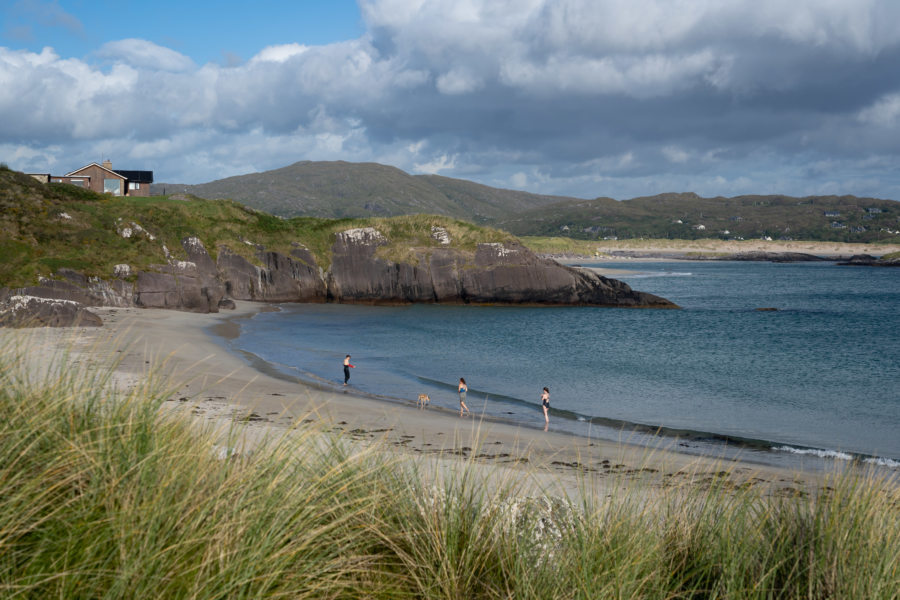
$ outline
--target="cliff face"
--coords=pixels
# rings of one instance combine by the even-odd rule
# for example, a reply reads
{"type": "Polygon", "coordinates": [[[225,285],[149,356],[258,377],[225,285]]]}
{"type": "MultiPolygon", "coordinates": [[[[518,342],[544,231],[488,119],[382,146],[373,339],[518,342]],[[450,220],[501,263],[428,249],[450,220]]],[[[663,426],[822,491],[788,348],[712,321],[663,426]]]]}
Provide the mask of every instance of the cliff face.
{"type": "MultiPolygon", "coordinates": [[[[226,246],[219,246],[215,262],[197,237],[187,237],[181,242],[189,260],[156,265],[128,280],[132,273],[127,265],[119,265],[110,280],[89,279],[74,271],[60,270],[58,280],[44,280],[37,286],[13,290],[0,290],[0,315],[11,298],[23,296],[73,302],[80,306],[135,306],[174,309],[205,313],[234,305],[229,299],[269,302],[327,302],[385,304],[424,302],[488,304],[579,305],[626,307],[678,308],[661,297],[635,291],[622,282],[539,258],[523,246],[513,243],[481,243],[473,252],[447,247],[411,248],[401,262],[379,256],[379,249],[389,242],[378,230],[368,227],[338,232],[332,247],[332,263],[325,271],[309,250],[297,243],[288,256],[257,247],[255,265],[226,246]]],[[[63,319],[55,319],[53,324],[66,324],[63,319]]],[[[78,320],[88,318],[79,312],[78,320]]]]}
{"type": "Polygon", "coordinates": [[[523,246],[516,244],[482,243],[472,254],[444,247],[414,250],[412,261],[397,263],[377,257],[377,247],[388,243],[375,229],[366,228],[347,231],[338,235],[333,248],[333,260],[328,279],[328,296],[340,302],[389,303],[425,302],[566,305],[593,305],[631,307],[675,307],[669,302],[656,296],[634,291],[624,283],[560,265],[550,260],[539,258],[523,246]]]}

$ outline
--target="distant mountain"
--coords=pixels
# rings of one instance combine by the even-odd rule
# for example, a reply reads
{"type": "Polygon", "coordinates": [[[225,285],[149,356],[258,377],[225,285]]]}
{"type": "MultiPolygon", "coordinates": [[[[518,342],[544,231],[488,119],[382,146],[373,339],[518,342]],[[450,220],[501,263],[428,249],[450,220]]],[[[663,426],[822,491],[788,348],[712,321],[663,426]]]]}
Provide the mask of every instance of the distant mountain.
{"type": "Polygon", "coordinates": [[[900,202],[851,196],[814,196],[801,198],[778,195],[704,198],[692,193],[669,193],[618,201],[611,198],[581,199],[494,188],[469,181],[433,175],[411,175],[397,168],[374,163],[322,162],[303,161],[280,169],[229,178],[198,185],[155,183],[150,191],[154,194],[189,193],[205,199],[227,198],[281,217],[306,216],[337,218],[428,214],[443,215],[504,229],[518,236],[566,236],[578,239],[627,238],[667,238],[690,239],[713,238],[759,238],[865,242],[892,239],[900,237],[900,202]]]}
{"type": "Polygon", "coordinates": [[[197,185],[161,183],[152,185],[151,194],[189,193],[205,199],[227,198],[279,216],[311,216],[327,218],[394,216],[409,214],[428,214],[445,215],[480,223],[489,223],[513,212],[532,209],[569,199],[494,188],[467,181],[431,175],[413,176],[397,168],[375,163],[319,162],[303,161],[280,169],[233,177],[197,185]]]}

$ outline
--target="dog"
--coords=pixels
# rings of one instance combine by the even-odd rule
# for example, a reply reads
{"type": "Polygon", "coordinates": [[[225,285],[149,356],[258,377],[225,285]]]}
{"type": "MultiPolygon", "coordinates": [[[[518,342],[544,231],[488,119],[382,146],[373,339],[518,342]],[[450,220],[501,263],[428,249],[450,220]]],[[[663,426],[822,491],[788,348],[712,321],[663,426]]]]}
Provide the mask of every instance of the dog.
{"type": "Polygon", "coordinates": [[[425,408],[425,407],[430,401],[430,397],[426,394],[420,394],[418,395],[417,406],[420,408],[425,408]]]}

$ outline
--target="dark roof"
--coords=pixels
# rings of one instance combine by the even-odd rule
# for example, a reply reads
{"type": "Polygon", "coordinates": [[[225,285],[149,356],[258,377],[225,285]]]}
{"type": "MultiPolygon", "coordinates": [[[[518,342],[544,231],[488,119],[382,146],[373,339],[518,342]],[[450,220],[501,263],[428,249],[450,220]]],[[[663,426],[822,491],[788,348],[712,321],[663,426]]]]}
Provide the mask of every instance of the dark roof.
{"type": "Polygon", "coordinates": [[[153,183],[153,171],[146,171],[124,170],[115,169],[114,172],[124,177],[130,181],[128,182],[139,183],[153,183]]]}

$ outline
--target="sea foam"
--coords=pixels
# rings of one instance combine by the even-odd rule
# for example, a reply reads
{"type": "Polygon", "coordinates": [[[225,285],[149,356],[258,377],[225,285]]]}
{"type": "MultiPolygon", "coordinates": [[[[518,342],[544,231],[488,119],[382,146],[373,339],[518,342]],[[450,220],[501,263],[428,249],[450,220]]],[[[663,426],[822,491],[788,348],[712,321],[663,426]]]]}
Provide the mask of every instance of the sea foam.
{"type": "MultiPolygon", "coordinates": [[[[804,449],[787,446],[772,447],[773,451],[787,452],[793,454],[817,456],[821,458],[851,461],[860,458],[847,453],[831,450],[809,449],[804,449]]],[[[893,469],[900,469],[900,461],[882,457],[869,457],[861,459],[861,462],[874,465],[880,467],[885,467],[893,469]]]]}

